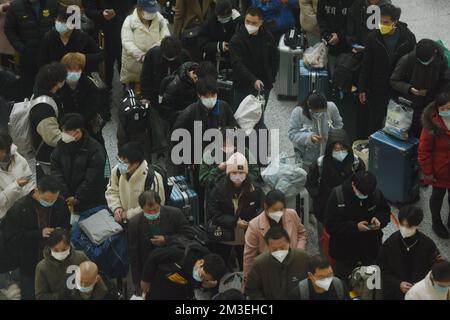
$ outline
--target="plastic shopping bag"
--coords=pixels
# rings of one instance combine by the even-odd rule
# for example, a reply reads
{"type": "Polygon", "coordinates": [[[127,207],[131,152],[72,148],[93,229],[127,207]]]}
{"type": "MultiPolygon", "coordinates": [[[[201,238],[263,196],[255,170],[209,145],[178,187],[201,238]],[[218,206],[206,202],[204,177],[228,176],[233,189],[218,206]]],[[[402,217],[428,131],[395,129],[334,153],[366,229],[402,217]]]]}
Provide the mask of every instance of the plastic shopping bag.
{"type": "Polygon", "coordinates": [[[263,113],[263,107],[265,103],[264,98],[260,95],[256,96],[252,95],[248,95],[240,104],[234,115],[236,121],[240,127],[245,130],[246,134],[249,135],[251,131],[260,120],[263,113]]]}
{"type": "Polygon", "coordinates": [[[303,55],[303,59],[306,66],[310,68],[324,68],[327,66],[328,60],[328,48],[325,42],[320,42],[315,45],[306,49],[303,55]]]}
{"type": "Polygon", "coordinates": [[[388,134],[402,140],[408,140],[408,131],[412,125],[413,117],[414,110],[409,106],[407,106],[411,104],[408,100],[404,99],[399,99],[399,103],[391,99],[388,105],[387,111],[386,122],[383,131],[388,134]]]}

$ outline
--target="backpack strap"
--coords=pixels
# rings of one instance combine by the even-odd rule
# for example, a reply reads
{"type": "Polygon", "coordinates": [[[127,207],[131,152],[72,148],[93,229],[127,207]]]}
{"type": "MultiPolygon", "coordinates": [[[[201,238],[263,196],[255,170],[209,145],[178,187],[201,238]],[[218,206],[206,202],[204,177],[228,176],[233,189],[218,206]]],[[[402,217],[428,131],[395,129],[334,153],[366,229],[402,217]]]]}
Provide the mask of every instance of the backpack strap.
{"type": "Polygon", "coordinates": [[[50,105],[53,109],[56,115],[56,118],[58,118],[59,110],[58,112],[58,107],[56,103],[52,97],[45,95],[43,95],[36,98],[32,98],[32,99],[30,102],[30,110],[35,106],[39,104],[44,103],[50,105]]]}
{"type": "Polygon", "coordinates": [[[357,169],[359,165],[360,161],[359,157],[356,155],[354,155],[354,161],[353,159],[352,169],[353,173],[356,172],[357,169]]]}
{"type": "Polygon", "coordinates": [[[338,300],[344,300],[344,287],[342,282],[339,278],[335,277],[333,277],[333,282],[332,282],[334,286],[338,300]]]}
{"type": "Polygon", "coordinates": [[[346,206],[345,203],[343,189],[342,185],[340,185],[334,190],[336,190],[337,204],[338,210],[342,212],[341,213],[343,212],[346,206]]]}
{"type": "Polygon", "coordinates": [[[308,300],[310,299],[309,290],[309,284],[308,279],[304,279],[298,283],[300,296],[300,300],[308,300]]]}
{"type": "Polygon", "coordinates": [[[156,174],[154,169],[151,165],[147,167],[147,173],[145,181],[144,190],[144,191],[153,190],[157,192],[159,191],[159,182],[157,178],[155,183],[156,174]],[[156,183],[156,189],[154,188],[155,186],[156,183]]]}

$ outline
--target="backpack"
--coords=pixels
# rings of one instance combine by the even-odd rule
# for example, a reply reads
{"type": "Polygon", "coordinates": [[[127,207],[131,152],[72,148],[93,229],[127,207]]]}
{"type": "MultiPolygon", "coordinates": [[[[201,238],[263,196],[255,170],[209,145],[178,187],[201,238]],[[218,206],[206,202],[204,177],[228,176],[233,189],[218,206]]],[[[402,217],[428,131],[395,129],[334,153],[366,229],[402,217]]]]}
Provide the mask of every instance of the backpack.
{"type": "Polygon", "coordinates": [[[372,289],[368,289],[367,280],[378,270],[380,270],[378,266],[372,265],[374,266],[361,266],[354,269],[349,277],[349,284],[352,294],[357,296],[361,300],[381,300],[381,290],[376,288],[372,289]]]}
{"type": "MultiPolygon", "coordinates": [[[[32,142],[32,133],[30,119],[30,113],[32,108],[37,105],[43,103],[51,106],[55,113],[56,117],[58,117],[58,107],[54,99],[47,95],[43,95],[35,99],[31,98],[31,100],[26,99],[22,102],[16,103],[13,105],[9,119],[8,128],[9,126],[9,133],[18,149],[19,153],[24,154],[30,153],[34,150],[32,142]]],[[[42,146],[42,144],[38,147],[42,146]]]]}
{"type": "MultiPolygon", "coordinates": [[[[317,163],[319,171],[319,183],[321,179],[323,172],[323,160],[324,156],[322,156],[317,159],[317,163]]],[[[352,165],[352,172],[355,173],[359,165],[360,161],[359,157],[355,155],[354,154],[354,159],[352,165]]]]}
{"type": "MultiPolygon", "coordinates": [[[[300,294],[300,300],[310,300],[309,280],[308,279],[304,279],[298,283],[300,294]]],[[[344,300],[345,298],[344,287],[343,283],[339,278],[333,277],[333,279],[332,283],[336,291],[337,299],[340,300],[344,300]]]]}
{"type": "Polygon", "coordinates": [[[350,93],[353,85],[357,82],[356,78],[359,73],[362,61],[362,55],[361,57],[352,53],[347,53],[341,55],[338,60],[335,68],[332,81],[334,85],[340,89],[345,92],[350,93]]]}
{"type": "Polygon", "coordinates": [[[127,95],[124,99],[120,108],[118,116],[121,124],[130,141],[132,136],[141,134],[146,132],[149,127],[149,110],[150,106],[147,104],[141,104],[140,100],[135,94],[133,90],[128,90],[127,95]]]}

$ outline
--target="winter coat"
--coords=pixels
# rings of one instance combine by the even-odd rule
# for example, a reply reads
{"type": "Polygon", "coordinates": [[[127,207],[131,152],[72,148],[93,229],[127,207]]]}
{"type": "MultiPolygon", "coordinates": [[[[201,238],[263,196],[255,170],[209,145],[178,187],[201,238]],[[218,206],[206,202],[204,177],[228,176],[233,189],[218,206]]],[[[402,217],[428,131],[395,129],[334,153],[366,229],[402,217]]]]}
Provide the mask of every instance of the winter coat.
{"type": "Polygon", "coordinates": [[[431,269],[439,253],[439,251],[433,241],[418,230],[413,240],[418,242],[407,251],[400,232],[396,232],[389,237],[383,244],[381,248],[377,263],[380,267],[381,271],[383,296],[383,300],[404,300],[405,295],[400,289],[400,282],[408,282],[414,284],[422,280],[431,269]]]}
{"type": "MultiPolygon", "coordinates": [[[[128,180],[127,178],[127,174],[117,174],[117,166],[112,169],[111,176],[105,195],[109,209],[113,212],[118,208],[122,208],[127,214],[127,218],[130,219],[134,216],[142,211],[138,202],[138,198],[145,190],[145,183],[148,172],[148,163],[144,160],[128,180]]],[[[161,199],[161,203],[163,206],[166,201],[163,179],[159,173],[155,171],[154,183],[152,185],[152,190],[157,191],[161,199]]]]}
{"type": "Polygon", "coordinates": [[[7,0],[0,0],[0,54],[14,55],[15,51],[6,36],[4,32],[4,27],[6,16],[6,11],[4,13],[3,10],[6,10],[6,5],[7,0]]]}
{"type": "Polygon", "coordinates": [[[433,287],[434,283],[431,278],[431,272],[429,272],[424,279],[417,283],[409,290],[405,296],[405,300],[450,300],[450,290],[447,291],[447,293],[440,293],[433,287]]]}
{"type": "MultiPolygon", "coordinates": [[[[4,224],[3,234],[5,245],[11,253],[17,256],[21,273],[30,277],[34,277],[36,267],[42,254],[41,248],[45,241],[42,237],[42,230],[39,226],[38,221],[38,215],[35,209],[41,205],[32,197],[32,192],[26,196],[18,200],[8,212],[3,222],[4,224]]],[[[59,227],[67,230],[71,230],[70,219],[70,213],[65,200],[60,196],[49,210],[49,228],[55,228],[59,227]]]]}
{"type": "Polygon", "coordinates": [[[180,55],[173,62],[163,58],[160,45],[151,49],[146,53],[142,69],[140,81],[141,83],[141,97],[148,99],[155,107],[159,102],[158,97],[160,93],[160,85],[162,80],[167,76],[173,73],[184,63],[190,60],[189,54],[186,50],[182,50],[180,55]]]}
{"type": "Polygon", "coordinates": [[[335,56],[336,56],[349,50],[349,48],[346,40],[347,28],[347,16],[349,7],[352,5],[353,0],[319,0],[317,6],[317,20],[322,38],[326,39],[331,36],[332,33],[336,33],[339,39],[339,43],[333,46],[329,46],[329,54],[335,56]]]}
{"type": "Polygon", "coordinates": [[[365,47],[363,61],[360,72],[358,90],[360,92],[368,92],[378,96],[389,96],[391,91],[389,81],[392,73],[399,59],[413,50],[416,44],[416,39],[413,33],[407,27],[406,23],[398,22],[398,27],[397,32],[400,32],[400,38],[396,46],[394,56],[390,57],[384,40],[379,30],[374,30],[368,35],[365,47]]]}
{"type": "Polygon", "coordinates": [[[214,4],[214,0],[202,0],[201,6],[199,0],[177,0],[176,2],[173,28],[173,32],[175,36],[180,37],[181,33],[186,29],[192,28],[197,26],[201,26],[207,16],[208,16],[209,10],[213,9],[214,4]]]}
{"type": "Polygon", "coordinates": [[[320,37],[320,33],[319,26],[317,20],[317,12],[318,0],[299,0],[300,10],[300,24],[303,30],[304,30],[308,33],[314,34],[320,37]]]}
{"type": "Polygon", "coordinates": [[[17,180],[23,177],[31,176],[32,172],[27,162],[17,151],[17,147],[13,144],[10,151],[11,161],[7,171],[5,171],[0,167],[0,220],[4,217],[9,209],[13,206],[16,201],[30,193],[36,185],[36,184],[33,178],[29,183],[22,187],[17,184],[17,180]]]}
{"type": "MultiPolygon", "coordinates": [[[[245,235],[245,241],[243,267],[244,277],[246,278],[252,268],[256,257],[266,251],[267,247],[264,237],[266,233],[271,227],[268,216],[264,211],[255,218],[251,220],[245,235]]],[[[306,231],[296,211],[292,209],[285,209],[284,213],[280,221],[281,226],[286,230],[290,238],[290,247],[293,248],[305,249],[306,245],[306,231]]]]}
{"type": "Polygon", "coordinates": [[[377,189],[374,194],[369,195],[368,199],[364,200],[357,198],[352,189],[352,182],[349,180],[342,185],[345,207],[339,209],[336,191],[336,187],[332,192],[327,202],[325,218],[327,231],[330,235],[329,248],[329,253],[332,258],[336,260],[350,263],[361,262],[365,265],[369,265],[374,263],[377,257],[382,244],[383,228],[390,222],[390,209],[382,193],[377,189]],[[380,230],[361,232],[358,229],[357,224],[362,221],[367,221],[369,224],[374,216],[380,221],[381,225],[380,230]]]}
{"type": "Polygon", "coordinates": [[[279,66],[279,57],[278,45],[271,34],[263,27],[260,28],[256,36],[249,35],[243,22],[237,26],[236,32],[230,42],[230,54],[233,73],[233,82],[234,88],[240,92],[257,95],[257,93],[254,87],[256,80],[260,80],[264,82],[265,90],[270,90],[275,82],[279,66]],[[253,45],[257,43],[257,47],[253,45]],[[258,61],[262,62],[260,65],[258,61]]]}
{"type": "Polygon", "coordinates": [[[288,134],[289,140],[293,143],[296,154],[302,159],[304,167],[309,166],[324,154],[329,132],[332,129],[339,129],[343,128],[343,122],[336,105],[332,102],[327,102],[327,111],[321,114],[321,118],[317,120],[311,115],[312,119],[310,119],[305,115],[304,115],[302,107],[296,107],[290,116],[288,134]],[[321,135],[324,141],[320,144],[314,144],[310,138],[315,134],[321,135]]]}
{"type": "Polygon", "coordinates": [[[264,24],[267,29],[272,32],[277,32],[284,31],[290,29],[294,27],[296,22],[294,18],[293,11],[294,8],[298,8],[299,3],[298,0],[289,0],[287,4],[284,4],[277,0],[277,1],[272,0],[264,2],[260,0],[252,0],[252,6],[259,8],[263,12],[263,16],[264,24]]]}
{"type": "Polygon", "coordinates": [[[90,137],[86,130],[83,130],[83,136],[80,141],[67,144],[62,141],[60,141],[52,153],[51,158],[51,174],[58,180],[61,187],[61,195],[65,198],[74,197],[80,202],[75,207],[75,212],[82,212],[95,207],[105,202],[104,193],[105,189],[104,182],[104,176],[106,156],[104,149],[97,141],[90,137]]]}
{"type": "Polygon", "coordinates": [[[78,52],[84,54],[86,57],[86,63],[85,72],[88,73],[93,72],[98,70],[98,65],[103,59],[103,52],[93,38],[86,33],[80,30],[74,30],[69,39],[68,43],[65,46],[61,40],[60,35],[57,31],[53,29],[46,33],[40,48],[38,62],[39,67],[41,67],[52,62],[60,62],[63,57],[68,53],[73,52],[78,52]]]}
{"type": "Polygon", "coordinates": [[[20,65],[24,68],[31,66],[33,67],[37,65],[38,59],[37,50],[39,49],[45,34],[54,27],[55,19],[59,4],[57,0],[44,0],[40,2],[41,4],[38,17],[30,2],[23,0],[19,0],[12,3],[6,14],[5,26],[4,31],[10,43],[20,55],[20,65]]]}
{"type": "Polygon", "coordinates": [[[347,135],[343,129],[331,130],[328,138],[324,156],[319,157],[311,166],[307,176],[307,180],[305,186],[313,200],[314,211],[317,218],[320,222],[324,223],[324,212],[327,201],[333,189],[338,186],[351,177],[354,172],[363,171],[366,169],[363,161],[353,154],[352,145],[347,135]],[[343,162],[339,162],[332,157],[333,148],[336,143],[339,143],[346,147],[348,154],[343,162]]]}
{"type": "Polygon", "coordinates": [[[166,36],[170,36],[170,32],[168,28],[168,22],[159,12],[148,27],[141,21],[136,8],[133,13],[126,18],[122,28],[121,36],[122,42],[122,66],[120,76],[120,81],[126,84],[134,82],[139,82],[143,63],[132,55],[136,51],[144,55],[150,49],[161,44],[161,40],[166,36]]]}
{"type": "Polygon", "coordinates": [[[424,181],[429,184],[430,184],[434,187],[441,188],[450,188],[450,131],[445,124],[443,120],[435,110],[434,103],[428,106],[424,111],[422,116],[423,126],[422,132],[420,138],[418,159],[424,175],[426,176],[433,175],[435,181],[424,181]]]}
{"type": "MultiPolygon", "coordinates": [[[[142,212],[130,219],[128,229],[128,251],[133,282],[136,285],[140,285],[140,282],[143,268],[146,261],[151,252],[158,247],[154,246],[149,239],[148,225],[147,221],[142,212]]],[[[184,214],[180,209],[168,206],[162,206],[160,212],[160,235],[164,235],[166,242],[166,246],[170,246],[171,241],[181,236],[189,237],[190,233],[190,226],[184,214]]]]}
{"type": "Polygon", "coordinates": [[[250,300],[287,300],[290,293],[299,282],[307,278],[308,266],[310,258],[307,252],[302,249],[291,248],[288,255],[282,263],[277,260],[268,252],[262,254],[255,259],[253,266],[249,274],[245,289],[245,294],[249,296],[250,300]]]}
{"type": "Polygon", "coordinates": [[[39,262],[36,268],[35,287],[36,300],[60,300],[65,297],[69,289],[67,285],[68,278],[74,275],[77,268],[81,263],[89,260],[83,251],[75,250],[75,248],[71,245],[69,256],[65,260],[61,261],[56,260],[51,254],[51,250],[49,246],[44,249],[44,259],[39,262]]]}
{"type": "Polygon", "coordinates": [[[129,14],[131,14],[132,10],[136,3],[136,0],[82,0],[83,7],[85,8],[85,12],[88,17],[93,20],[98,28],[105,32],[105,34],[112,35],[118,37],[124,21],[129,14]],[[114,18],[110,20],[106,20],[103,15],[103,11],[106,9],[114,9],[116,14],[114,18]]]}
{"type": "Polygon", "coordinates": [[[63,300],[92,300],[97,301],[104,300],[102,301],[118,300],[118,292],[117,287],[113,281],[106,278],[100,278],[97,283],[95,283],[92,293],[89,299],[82,297],[81,292],[76,288],[72,290],[68,291],[63,300]]]}

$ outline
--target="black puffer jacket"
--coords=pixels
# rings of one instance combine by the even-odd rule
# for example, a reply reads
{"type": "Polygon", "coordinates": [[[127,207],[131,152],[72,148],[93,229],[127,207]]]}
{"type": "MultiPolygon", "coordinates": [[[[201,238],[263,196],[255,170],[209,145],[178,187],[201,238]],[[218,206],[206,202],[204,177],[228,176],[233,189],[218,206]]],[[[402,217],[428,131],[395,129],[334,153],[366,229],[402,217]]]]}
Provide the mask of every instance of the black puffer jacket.
{"type": "Polygon", "coordinates": [[[346,132],[342,129],[337,129],[330,132],[327,143],[325,154],[312,164],[308,173],[305,187],[313,199],[314,211],[317,218],[320,222],[324,223],[324,212],[327,201],[333,189],[338,186],[351,177],[354,172],[366,169],[363,161],[353,154],[351,143],[346,132]],[[339,143],[346,147],[348,154],[343,162],[339,162],[332,157],[333,148],[336,143],[339,143]]]}
{"type": "Polygon", "coordinates": [[[86,15],[95,22],[96,26],[100,29],[107,33],[116,32],[120,32],[123,23],[126,17],[130,14],[132,10],[134,5],[136,4],[136,0],[83,0],[82,3],[85,9],[86,15]],[[103,13],[104,9],[114,9],[116,13],[115,17],[109,21],[104,18],[103,13]]]}
{"type": "Polygon", "coordinates": [[[72,196],[79,200],[79,204],[75,208],[77,212],[81,212],[99,205],[105,203],[104,193],[105,189],[104,181],[105,156],[104,149],[99,143],[89,136],[87,132],[83,129],[83,136],[80,141],[67,144],[61,141],[58,144],[51,155],[51,174],[61,183],[61,195],[65,198],[72,196]]]}
{"type": "Polygon", "coordinates": [[[38,17],[28,0],[19,0],[13,2],[7,12],[6,16],[4,32],[12,46],[20,53],[20,64],[23,66],[37,66],[37,52],[45,35],[50,29],[54,27],[55,19],[59,4],[58,0],[40,0],[41,6],[38,17]]]}

